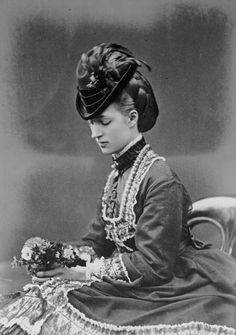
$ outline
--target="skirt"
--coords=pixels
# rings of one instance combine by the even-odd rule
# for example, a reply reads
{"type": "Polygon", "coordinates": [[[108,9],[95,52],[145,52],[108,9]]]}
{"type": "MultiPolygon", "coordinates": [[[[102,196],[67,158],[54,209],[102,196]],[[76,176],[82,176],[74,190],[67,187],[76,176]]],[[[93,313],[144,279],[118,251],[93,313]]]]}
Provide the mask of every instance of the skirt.
{"type": "Polygon", "coordinates": [[[0,314],[0,334],[23,335],[53,335],[64,334],[73,335],[78,334],[82,335],[103,334],[118,335],[125,334],[134,335],[149,334],[168,335],[172,334],[179,335],[213,334],[236,335],[236,260],[232,257],[221,251],[214,249],[198,250],[188,247],[177,259],[172,279],[163,285],[144,287],[118,280],[112,280],[106,277],[101,280],[96,279],[88,282],[70,281],[51,279],[41,285],[35,284],[28,284],[18,296],[7,300],[3,299],[0,314]]]}

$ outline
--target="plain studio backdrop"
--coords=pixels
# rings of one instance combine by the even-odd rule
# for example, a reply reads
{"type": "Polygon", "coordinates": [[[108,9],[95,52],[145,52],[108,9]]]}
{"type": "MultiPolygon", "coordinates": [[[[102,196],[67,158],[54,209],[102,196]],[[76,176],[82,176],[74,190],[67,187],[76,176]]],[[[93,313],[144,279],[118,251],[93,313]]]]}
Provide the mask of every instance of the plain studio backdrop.
{"type": "Polygon", "coordinates": [[[171,167],[175,169],[191,194],[193,201],[207,196],[220,195],[236,195],[236,112],[236,31],[235,27],[236,1],[184,0],[117,0],[0,0],[0,218],[0,261],[9,261],[13,255],[19,255],[21,246],[28,237],[35,236],[68,241],[79,240],[86,230],[87,223],[95,215],[97,198],[101,194],[111,163],[110,157],[103,156],[91,138],[87,123],[78,116],[75,107],[76,84],[75,69],[81,53],[102,42],[116,42],[128,47],[141,59],[146,61],[152,68],[152,73],[142,69],[153,86],[160,109],[158,123],[145,138],[159,154],[166,157],[171,167]]]}

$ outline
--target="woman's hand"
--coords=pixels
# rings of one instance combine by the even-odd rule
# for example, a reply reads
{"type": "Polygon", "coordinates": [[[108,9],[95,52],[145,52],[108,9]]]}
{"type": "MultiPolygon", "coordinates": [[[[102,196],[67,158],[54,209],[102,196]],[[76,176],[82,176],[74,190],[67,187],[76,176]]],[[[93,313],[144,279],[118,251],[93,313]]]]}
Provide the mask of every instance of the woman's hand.
{"type": "Polygon", "coordinates": [[[63,280],[64,279],[75,281],[85,281],[86,279],[86,267],[77,265],[79,266],[69,268],[67,267],[58,267],[48,270],[41,271],[41,270],[37,272],[35,277],[32,278],[32,282],[36,283],[34,282],[42,283],[52,278],[55,278],[63,280]]]}

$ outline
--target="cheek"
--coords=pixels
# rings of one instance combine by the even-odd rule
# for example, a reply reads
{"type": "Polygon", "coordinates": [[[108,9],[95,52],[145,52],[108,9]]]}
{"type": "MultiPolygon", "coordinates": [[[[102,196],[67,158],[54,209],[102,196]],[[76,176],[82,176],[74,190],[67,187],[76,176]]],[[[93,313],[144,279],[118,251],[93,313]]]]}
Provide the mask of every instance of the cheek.
{"type": "Polygon", "coordinates": [[[119,126],[121,125],[117,126],[112,129],[111,130],[110,132],[111,136],[122,139],[125,135],[126,134],[126,130],[124,126],[119,126]]]}
{"type": "Polygon", "coordinates": [[[119,146],[124,146],[128,143],[130,138],[130,134],[128,130],[125,128],[119,129],[121,128],[117,129],[115,130],[117,131],[113,131],[112,136],[114,144],[117,144],[119,146]]]}
{"type": "Polygon", "coordinates": [[[125,134],[130,131],[130,130],[126,122],[126,120],[122,120],[124,119],[120,120],[118,120],[120,121],[115,124],[115,122],[113,126],[113,131],[121,135],[122,137],[122,134],[125,134]]]}
{"type": "Polygon", "coordinates": [[[130,131],[130,130],[127,124],[126,119],[121,119],[117,120],[114,120],[104,131],[109,138],[119,143],[126,141],[126,138],[129,137],[130,131]]]}

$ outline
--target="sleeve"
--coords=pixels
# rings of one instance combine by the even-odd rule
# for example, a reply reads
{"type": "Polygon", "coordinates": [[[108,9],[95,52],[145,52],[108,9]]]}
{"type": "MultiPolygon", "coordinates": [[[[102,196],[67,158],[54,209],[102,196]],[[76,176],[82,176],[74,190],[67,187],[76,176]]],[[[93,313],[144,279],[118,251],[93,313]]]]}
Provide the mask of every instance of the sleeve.
{"type": "Polygon", "coordinates": [[[111,255],[115,249],[115,245],[113,241],[106,239],[106,233],[104,227],[104,223],[101,216],[101,199],[99,199],[96,218],[93,219],[89,224],[89,230],[87,234],[83,237],[81,245],[83,246],[83,245],[91,247],[94,251],[98,257],[107,257],[111,256],[111,255]]]}
{"type": "Polygon", "coordinates": [[[179,247],[182,231],[183,201],[183,185],[174,179],[160,183],[153,183],[148,190],[144,203],[143,211],[138,221],[135,236],[135,242],[137,250],[131,253],[126,253],[122,254],[122,259],[131,281],[135,281],[142,286],[147,285],[160,285],[170,280],[173,275],[173,269],[179,247]]]}
{"type": "Polygon", "coordinates": [[[175,260],[178,252],[182,229],[183,203],[183,185],[174,179],[159,183],[153,183],[148,189],[144,200],[143,211],[138,220],[135,236],[136,251],[129,253],[124,253],[108,258],[102,257],[94,263],[90,264],[89,273],[101,278],[106,276],[112,279],[118,279],[133,283],[140,286],[160,285],[165,282],[169,281],[172,277],[175,260]]]}

